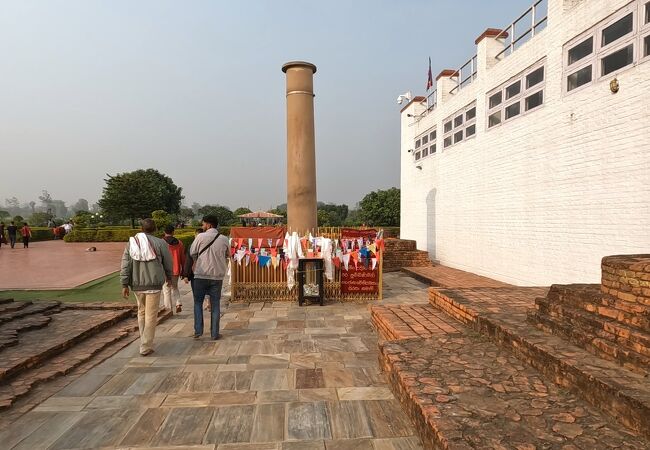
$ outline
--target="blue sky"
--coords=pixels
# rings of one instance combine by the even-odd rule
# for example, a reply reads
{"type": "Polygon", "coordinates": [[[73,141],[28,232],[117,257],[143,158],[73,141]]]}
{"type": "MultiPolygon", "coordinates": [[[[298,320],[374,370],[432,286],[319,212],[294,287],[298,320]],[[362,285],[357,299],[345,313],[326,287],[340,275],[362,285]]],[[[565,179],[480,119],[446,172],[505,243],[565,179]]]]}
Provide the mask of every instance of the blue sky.
{"type": "Polygon", "coordinates": [[[530,5],[528,1],[502,0],[426,1],[414,0],[336,1],[276,0],[272,1],[54,0],[0,1],[0,168],[0,208],[6,197],[17,196],[21,202],[36,200],[42,189],[72,204],[81,196],[94,203],[101,194],[104,175],[152,167],[172,177],[183,188],[187,203],[198,202],[265,209],[286,201],[286,142],[283,62],[299,59],[316,63],[315,87],[316,141],[319,201],[354,204],[367,192],[399,185],[399,108],[394,99],[408,89],[420,95],[426,85],[427,59],[431,56],[434,75],[442,69],[457,67],[475,52],[474,39],[487,27],[506,26],[530,5]]]}

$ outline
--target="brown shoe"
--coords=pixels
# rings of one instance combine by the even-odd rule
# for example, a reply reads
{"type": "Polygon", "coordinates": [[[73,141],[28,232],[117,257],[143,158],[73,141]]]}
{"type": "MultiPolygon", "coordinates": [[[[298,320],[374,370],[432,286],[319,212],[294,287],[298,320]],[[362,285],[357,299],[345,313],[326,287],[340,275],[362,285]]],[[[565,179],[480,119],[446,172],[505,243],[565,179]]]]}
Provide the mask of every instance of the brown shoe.
{"type": "Polygon", "coordinates": [[[178,304],[177,306],[176,304],[176,313],[178,313],[182,312],[182,305],[178,304]]]}

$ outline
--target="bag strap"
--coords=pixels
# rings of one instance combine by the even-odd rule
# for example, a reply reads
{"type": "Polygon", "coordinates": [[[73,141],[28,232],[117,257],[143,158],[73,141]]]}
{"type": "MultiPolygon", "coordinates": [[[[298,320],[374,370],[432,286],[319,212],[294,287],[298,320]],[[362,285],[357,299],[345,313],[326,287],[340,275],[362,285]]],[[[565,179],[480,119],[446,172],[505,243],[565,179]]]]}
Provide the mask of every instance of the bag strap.
{"type": "Polygon", "coordinates": [[[217,240],[220,235],[219,231],[216,236],[207,246],[200,250],[200,251],[198,254],[196,260],[202,254],[217,240]]]}

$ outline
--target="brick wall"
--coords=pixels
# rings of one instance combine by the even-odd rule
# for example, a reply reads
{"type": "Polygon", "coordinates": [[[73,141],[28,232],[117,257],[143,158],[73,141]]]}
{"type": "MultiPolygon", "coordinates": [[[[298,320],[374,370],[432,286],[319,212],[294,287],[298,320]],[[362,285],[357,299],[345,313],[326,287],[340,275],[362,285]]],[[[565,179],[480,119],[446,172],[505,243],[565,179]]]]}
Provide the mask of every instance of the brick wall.
{"type": "MultiPolygon", "coordinates": [[[[548,285],[552,283],[600,282],[599,262],[604,255],[647,252],[650,246],[650,60],[646,60],[569,94],[563,92],[562,54],[565,43],[630,2],[626,0],[611,0],[607,2],[549,0],[548,27],[502,61],[487,69],[491,61],[486,54],[495,41],[486,38],[478,44],[479,76],[472,84],[452,96],[440,91],[446,79],[438,81],[438,108],[418,121],[406,115],[422,113],[423,107],[416,102],[403,110],[401,116],[401,237],[418,241],[418,247],[443,264],[519,285],[548,285]],[[541,59],[546,58],[544,105],[540,109],[489,130],[486,124],[486,93],[541,59]],[[475,99],[477,103],[477,135],[469,140],[442,150],[442,120],[475,99]],[[408,149],[414,148],[414,137],[435,124],[438,130],[438,153],[420,161],[418,170],[408,149]],[[619,79],[620,91],[615,95],[609,91],[609,81],[615,76],[619,79]]],[[[504,15],[516,16],[519,11],[504,11],[504,15]]]]}

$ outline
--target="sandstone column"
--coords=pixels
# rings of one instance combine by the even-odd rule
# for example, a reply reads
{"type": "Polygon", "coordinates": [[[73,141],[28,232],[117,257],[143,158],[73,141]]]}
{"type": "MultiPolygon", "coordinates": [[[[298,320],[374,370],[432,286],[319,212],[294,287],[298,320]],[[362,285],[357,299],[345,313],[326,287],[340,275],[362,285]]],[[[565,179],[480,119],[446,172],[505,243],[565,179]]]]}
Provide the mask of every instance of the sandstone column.
{"type": "Polygon", "coordinates": [[[282,70],[286,75],[287,121],[287,210],[289,231],[295,231],[301,234],[309,232],[315,233],[317,222],[316,170],[315,153],[313,74],[316,72],[316,66],[308,62],[292,61],[283,65],[282,70]]]}

